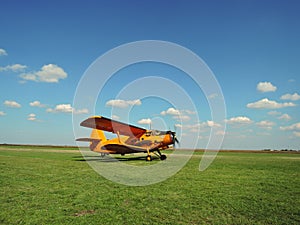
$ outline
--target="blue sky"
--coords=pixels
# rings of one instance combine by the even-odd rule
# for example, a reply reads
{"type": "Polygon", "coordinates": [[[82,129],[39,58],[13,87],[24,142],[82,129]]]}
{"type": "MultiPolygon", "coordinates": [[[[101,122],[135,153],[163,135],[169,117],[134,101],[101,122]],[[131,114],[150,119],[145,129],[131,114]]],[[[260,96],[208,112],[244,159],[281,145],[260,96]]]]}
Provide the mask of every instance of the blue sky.
{"type": "MultiPolygon", "coordinates": [[[[83,119],[94,114],[87,107],[73,108],[73,101],[77,85],[87,69],[96,59],[108,51],[120,45],[135,41],[150,40],[161,40],[175,43],[189,49],[202,58],[213,72],[222,90],[226,105],[226,130],[222,149],[240,149],[287,148],[300,149],[300,43],[300,1],[246,1],[80,1],[25,1],[3,0],[1,4],[0,24],[1,28],[0,43],[0,143],[45,144],[74,145],[74,138],[72,120],[72,112],[83,119]]],[[[183,72],[169,66],[156,63],[143,63],[127,67],[116,73],[107,84],[97,98],[95,113],[111,117],[114,104],[113,117],[123,120],[121,113],[130,111],[129,122],[137,125],[151,119],[153,128],[162,129],[176,128],[184,147],[190,147],[191,137],[195,138],[195,128],[199,129],[196,135],[199,141],[197,147],[206,147],[211,127],[220,129],[219,135],[223,134],[224,123],[212,120],[207,98],[183,72]],[[137,80],[149,76],[158,76],[171,80],[184,89],[195,103],[197,109],[181,108],[159,98],[144,98],[140,92],[132,90],[130,95],[119,95],[125,86],[137,80]],[[196,110],[200,114],[198,119],[195,115],[196,110]],[[184,120],[184,124],[180,123],[179,117],[184,120]],[[109,100],[118,100],[113,103],[109,100]]],[[[140,124],[148,129],[149,124],[140,124]]],[[[173,89],[174,95],[181,93],[173,89]]],[[[89,132],[83,128],[82,134],[89,132]]],[[[213,98],[222,96],[209,96],[213,98]]]]}

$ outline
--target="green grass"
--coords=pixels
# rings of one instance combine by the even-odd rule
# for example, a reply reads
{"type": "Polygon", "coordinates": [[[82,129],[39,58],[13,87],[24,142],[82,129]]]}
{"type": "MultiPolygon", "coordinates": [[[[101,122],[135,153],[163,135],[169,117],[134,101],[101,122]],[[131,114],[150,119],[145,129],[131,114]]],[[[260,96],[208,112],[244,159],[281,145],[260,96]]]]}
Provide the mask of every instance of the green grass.
{"type": "MultiPolygon", "coordinates": [[[[186,166],[174,176],[164,182],[144,187],[131,187],[117,184],[105,179],[92,170],[82,158],[79,152],[73,151],[52,151],[54,148],[43,148],[24,150],[20,148],[10,148],[0,147],[0,160],[1,174],[0,179],[1,197],[0,224],[300,224],[300,154],[246,153],[219,153],[217,158],[205,172],[198,171],[200,157],[202,153],[196,153],[186,166]]],[[[147,163],[143,160],[136,160],[129,163],[147,163]]]]}

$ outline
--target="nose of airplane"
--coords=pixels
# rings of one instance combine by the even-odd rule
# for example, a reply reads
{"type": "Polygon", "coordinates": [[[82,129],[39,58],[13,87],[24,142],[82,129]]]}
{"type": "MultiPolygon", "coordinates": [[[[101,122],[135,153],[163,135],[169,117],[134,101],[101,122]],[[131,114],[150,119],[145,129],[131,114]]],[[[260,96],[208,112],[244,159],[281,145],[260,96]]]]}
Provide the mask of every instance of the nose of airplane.
{"type": "Polygon", "coordinates": [[[167,145],[173,144],[173,138],[171,134],[171,132],[167,132],[163,140],[163,142],[166,146],[167,145]]]}
{"type": "Polygon", "coordinates": [[[178,139],[176,137],[176,132],[168,131],[164,138],[164,144],[168,145],[172,144],[179,143],[178,139]]]}

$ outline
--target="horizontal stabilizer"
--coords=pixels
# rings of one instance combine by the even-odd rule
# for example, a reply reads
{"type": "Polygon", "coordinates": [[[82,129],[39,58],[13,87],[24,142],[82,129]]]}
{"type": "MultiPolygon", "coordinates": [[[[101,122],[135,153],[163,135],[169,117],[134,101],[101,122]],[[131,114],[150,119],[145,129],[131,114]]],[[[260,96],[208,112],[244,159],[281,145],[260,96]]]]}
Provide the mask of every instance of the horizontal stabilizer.
{"type": "Polygon", "coordinates": [[[102,139],[88,138],[80,138],[76,139],[76,141],[91,142],[100,142],[101,140],[102,139]]]}

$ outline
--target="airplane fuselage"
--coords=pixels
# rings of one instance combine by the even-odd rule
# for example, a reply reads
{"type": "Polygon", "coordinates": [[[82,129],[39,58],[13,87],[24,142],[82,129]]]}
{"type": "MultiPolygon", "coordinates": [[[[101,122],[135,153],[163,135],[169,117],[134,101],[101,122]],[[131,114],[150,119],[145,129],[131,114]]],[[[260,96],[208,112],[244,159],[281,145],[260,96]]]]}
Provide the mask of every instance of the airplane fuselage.
{"type": "Polygon", "coordinates": [[[96,145],[91,142],[90,148],[92,151],[101,153],[110,154],[127,154],[139,152],[147,152],[147,149],[151,149],[151,151],[161,150],[169,148],[169,145],[173,144],[173,139],[171,134],[166,132],[152,131],[147,131],[147,132],[140,137],[140,138],[124,136],[118,135],[118,137],[103,142],[101,141],[96,145]]]}

